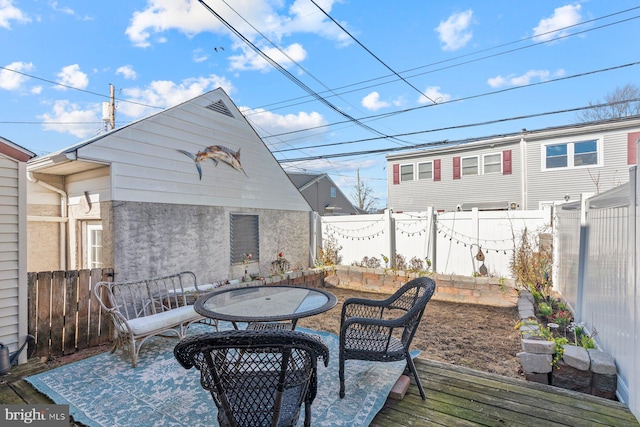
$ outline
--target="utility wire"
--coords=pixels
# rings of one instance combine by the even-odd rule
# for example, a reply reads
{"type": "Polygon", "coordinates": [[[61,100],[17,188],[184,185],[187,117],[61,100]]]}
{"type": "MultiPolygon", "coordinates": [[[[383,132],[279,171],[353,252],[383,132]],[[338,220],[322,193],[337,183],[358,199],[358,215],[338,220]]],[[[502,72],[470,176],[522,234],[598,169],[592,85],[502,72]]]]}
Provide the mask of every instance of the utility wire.
{"type": "MultiPolygon", "coordinates": [[[[512,117],[466,124],[434,129],[417,131],[405,133],[395,136],[409,136],[434,132],[439,131],[460,129],[487,125],[525,119],[575,112],[590,109],[605,107],[631,102],[639,102],[640,98],[635,98],[614,102],[609,102],[593,105],[552,111],[512,117]]],[[[435,146],[436,145],[460,143],[475,141],[489,138],[487,137],[459,140],[461,141],[451,141],[445,140],[441,141],[416,144],[410,147],[395,147],[372,150],[342,153],[327,154],[302,158],[289,159],[279,160],[280,163],[304,161],[370,154],[375,154],[398,151],[406,149],[417,149],[435,146]]],[[[327,145],[342,145],[379,140],[384,138],[369,138],[339,143],[329,144],[327,145]]],[[[585,122],[584,126],[588,125],[585,122]]]]}
{"type": "MultiPolygon", "coordinates": [[[[513,49],[454,64],[452,65],[408,76],[410,78],[456,67],[526,49],[544,44],[555,42],[562,39],[598,30],[640,18],[640,16],[633,17],[574,33],[539,42],[513,49]]],[[[421,69],[452,61],[518,43],[581,25],[610,17],[618,14],[625,13],[640,8],[640,6],[636,7],[572,25],[560,28],[537,35],[510,42],[497,46],[466,54],[402,71],[399,73],[402,74],[421,69]]],[[[299,97],[264,105],[256,109],[269,109],[269,111],[275,111],[279,109],[309,103],[303,100],[307,97],[299,97]],[[299,102],[275,108],[268,108],[276,105],[299,100],[299,102]]],[[[363,84],[391,78],[394,75],[387,75],[343,86],[333,89],[335,91],[345,89],[363,84]]],[[[349,91],[339,92],[340,95],[377,87],[395,82],[397,80],[389,80],[384,82],[366,86],[358,87],[349,91]]]]}
{"type": "Polygon", "coordinates": [[[313,0],[310,0],[320,11],[336,25],[346,34],[366,51],[374,58],[384,66],[390,71],[397,77],[408,85],[416,91],[422,96],[428,99],[433,103],[436,104],[437,102],[428,96],[408,81],[376,55],[369,49],[357,39],[338,22],[323,9],[313,0]]]}
{"type": "MultiPolygon", "coordinates": [[[[566,76],[539,82],[531,83],[526,85],[516,86],[498,90],[445,101],[438,103],[437,105],[449,104],[492,95],[498,94],[530,87],[552,83],[596,74],[620,69],[628,67],[640,65],[640,61],[620,65],[576,74],[570,76],[566,76]]],[[[421,109],[433,107],[433,103],[409,108],[401,110],[373,115],[361,118],[361,120],[376,120],[421,109]]],[[[278,137],[295,133],[320,129],[345,123],[346,122],[342,121],[298,130],[290,131],[278,134],[272,135],[274,137],[278,137]]],[[[269,138],[268,135],[263,138],[269,138]]]]}
{"type": "Polygon", "coordinates": [[[197,0],[234,34],[243,41],[253,50],[275,68],[283,74],[289,79],[320,102],[348,120],[371,132],[385,137],[386,135],[367,125],[343,111],[313,90],[266,54],[228,22],[214,10],[203,0],[197,0]]]}

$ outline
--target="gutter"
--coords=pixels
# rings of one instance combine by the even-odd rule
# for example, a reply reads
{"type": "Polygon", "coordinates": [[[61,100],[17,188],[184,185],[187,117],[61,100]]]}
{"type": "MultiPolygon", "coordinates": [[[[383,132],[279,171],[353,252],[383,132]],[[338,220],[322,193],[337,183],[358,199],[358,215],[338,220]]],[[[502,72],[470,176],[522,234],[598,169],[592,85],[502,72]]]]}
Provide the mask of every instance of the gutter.
{"type": "Polygon", "coordinates": [[[42,222],[59,222],[60,232],[59,245],[60,259],[59,261],[61,270],[66,270],[66,231],[68,220],[68,197],[67,193],[60,189],[45,182],[39,180],[34,177],[32,172],[27,172],[27,176],[28,180],[49,190],[58,193],[60,197],[61,213],[60,217],[38,216],[32,216],[27,219],[42,222]]]}

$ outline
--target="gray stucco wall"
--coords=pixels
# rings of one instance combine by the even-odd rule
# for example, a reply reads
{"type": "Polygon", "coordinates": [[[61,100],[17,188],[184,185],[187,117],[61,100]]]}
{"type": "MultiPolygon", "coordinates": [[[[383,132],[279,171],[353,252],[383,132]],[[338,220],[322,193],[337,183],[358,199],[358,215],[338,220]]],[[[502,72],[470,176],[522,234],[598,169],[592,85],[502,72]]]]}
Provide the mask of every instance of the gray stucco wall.
{"type": "Polygon", "coordinates": [[[189,270],[195,273],[200,284],[225,279],[240,278],[244,272],[244,265],[230,265],[230,213],[255,214],[259,215],[260,241],[260,260],[248,264],[248,272],[269,275],[271,263],[281,250],[293,268],[309,268],[309,212],[260,209],[237,209],[220,207],[115,201],[101,203],[101,213],[103,224],[104,262],[107,267],[111,261],[115,271],[115,280],[130,280],[176,273],[180,271],[189,270]]]}

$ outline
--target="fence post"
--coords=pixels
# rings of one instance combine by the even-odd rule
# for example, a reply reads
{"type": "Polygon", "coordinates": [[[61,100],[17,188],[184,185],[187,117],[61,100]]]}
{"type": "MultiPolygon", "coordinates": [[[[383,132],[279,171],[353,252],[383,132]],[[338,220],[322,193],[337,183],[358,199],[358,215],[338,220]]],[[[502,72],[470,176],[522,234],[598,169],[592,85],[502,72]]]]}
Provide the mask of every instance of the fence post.
{"type": "Polygon", "coordinates": [[[388,231],[388,241],[387,239],[390,264],[391,269],[396,267],[396,245],[395,220],[393,217],[393,209],[388,209],[385,211],[386,215],[386,227],[388,231]]]}

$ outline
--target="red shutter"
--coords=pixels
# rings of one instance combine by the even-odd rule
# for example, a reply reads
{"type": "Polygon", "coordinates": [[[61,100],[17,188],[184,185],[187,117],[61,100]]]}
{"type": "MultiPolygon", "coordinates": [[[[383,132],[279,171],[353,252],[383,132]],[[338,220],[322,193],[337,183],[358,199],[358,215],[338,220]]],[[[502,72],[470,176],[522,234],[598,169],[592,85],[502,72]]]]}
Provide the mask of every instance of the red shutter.
{"type": "Polygon", "coordinates": [[[504,150],[503,153],[503,175],[513,174],[512,173],[512,150],[504,150]]]}
{"type": "Polygon", "coordinates": [[[441,161],[440,159],[436,159],[433,163],[433,177],[434,181],[440,181],[441,179],[441,161]]]}
{"type": "Polygon", "coordinates": [[[453,160],[453,179],[460,179],[461,177],[461,161],[460,157],[454,157],[453,160]]]}
{"type": "Polygon", "coordinates": [[[393,184],[399,184],[400,182],[400,169],[399,164],[394,164],[393,167],[393,184]]]}
{"type": "Polygon", "coordinates": [[[637,144],[640,137],[640,132],[628,133],[627,156],[627,161],[628,165],[635,165],[637,162],[637,144]]]}

